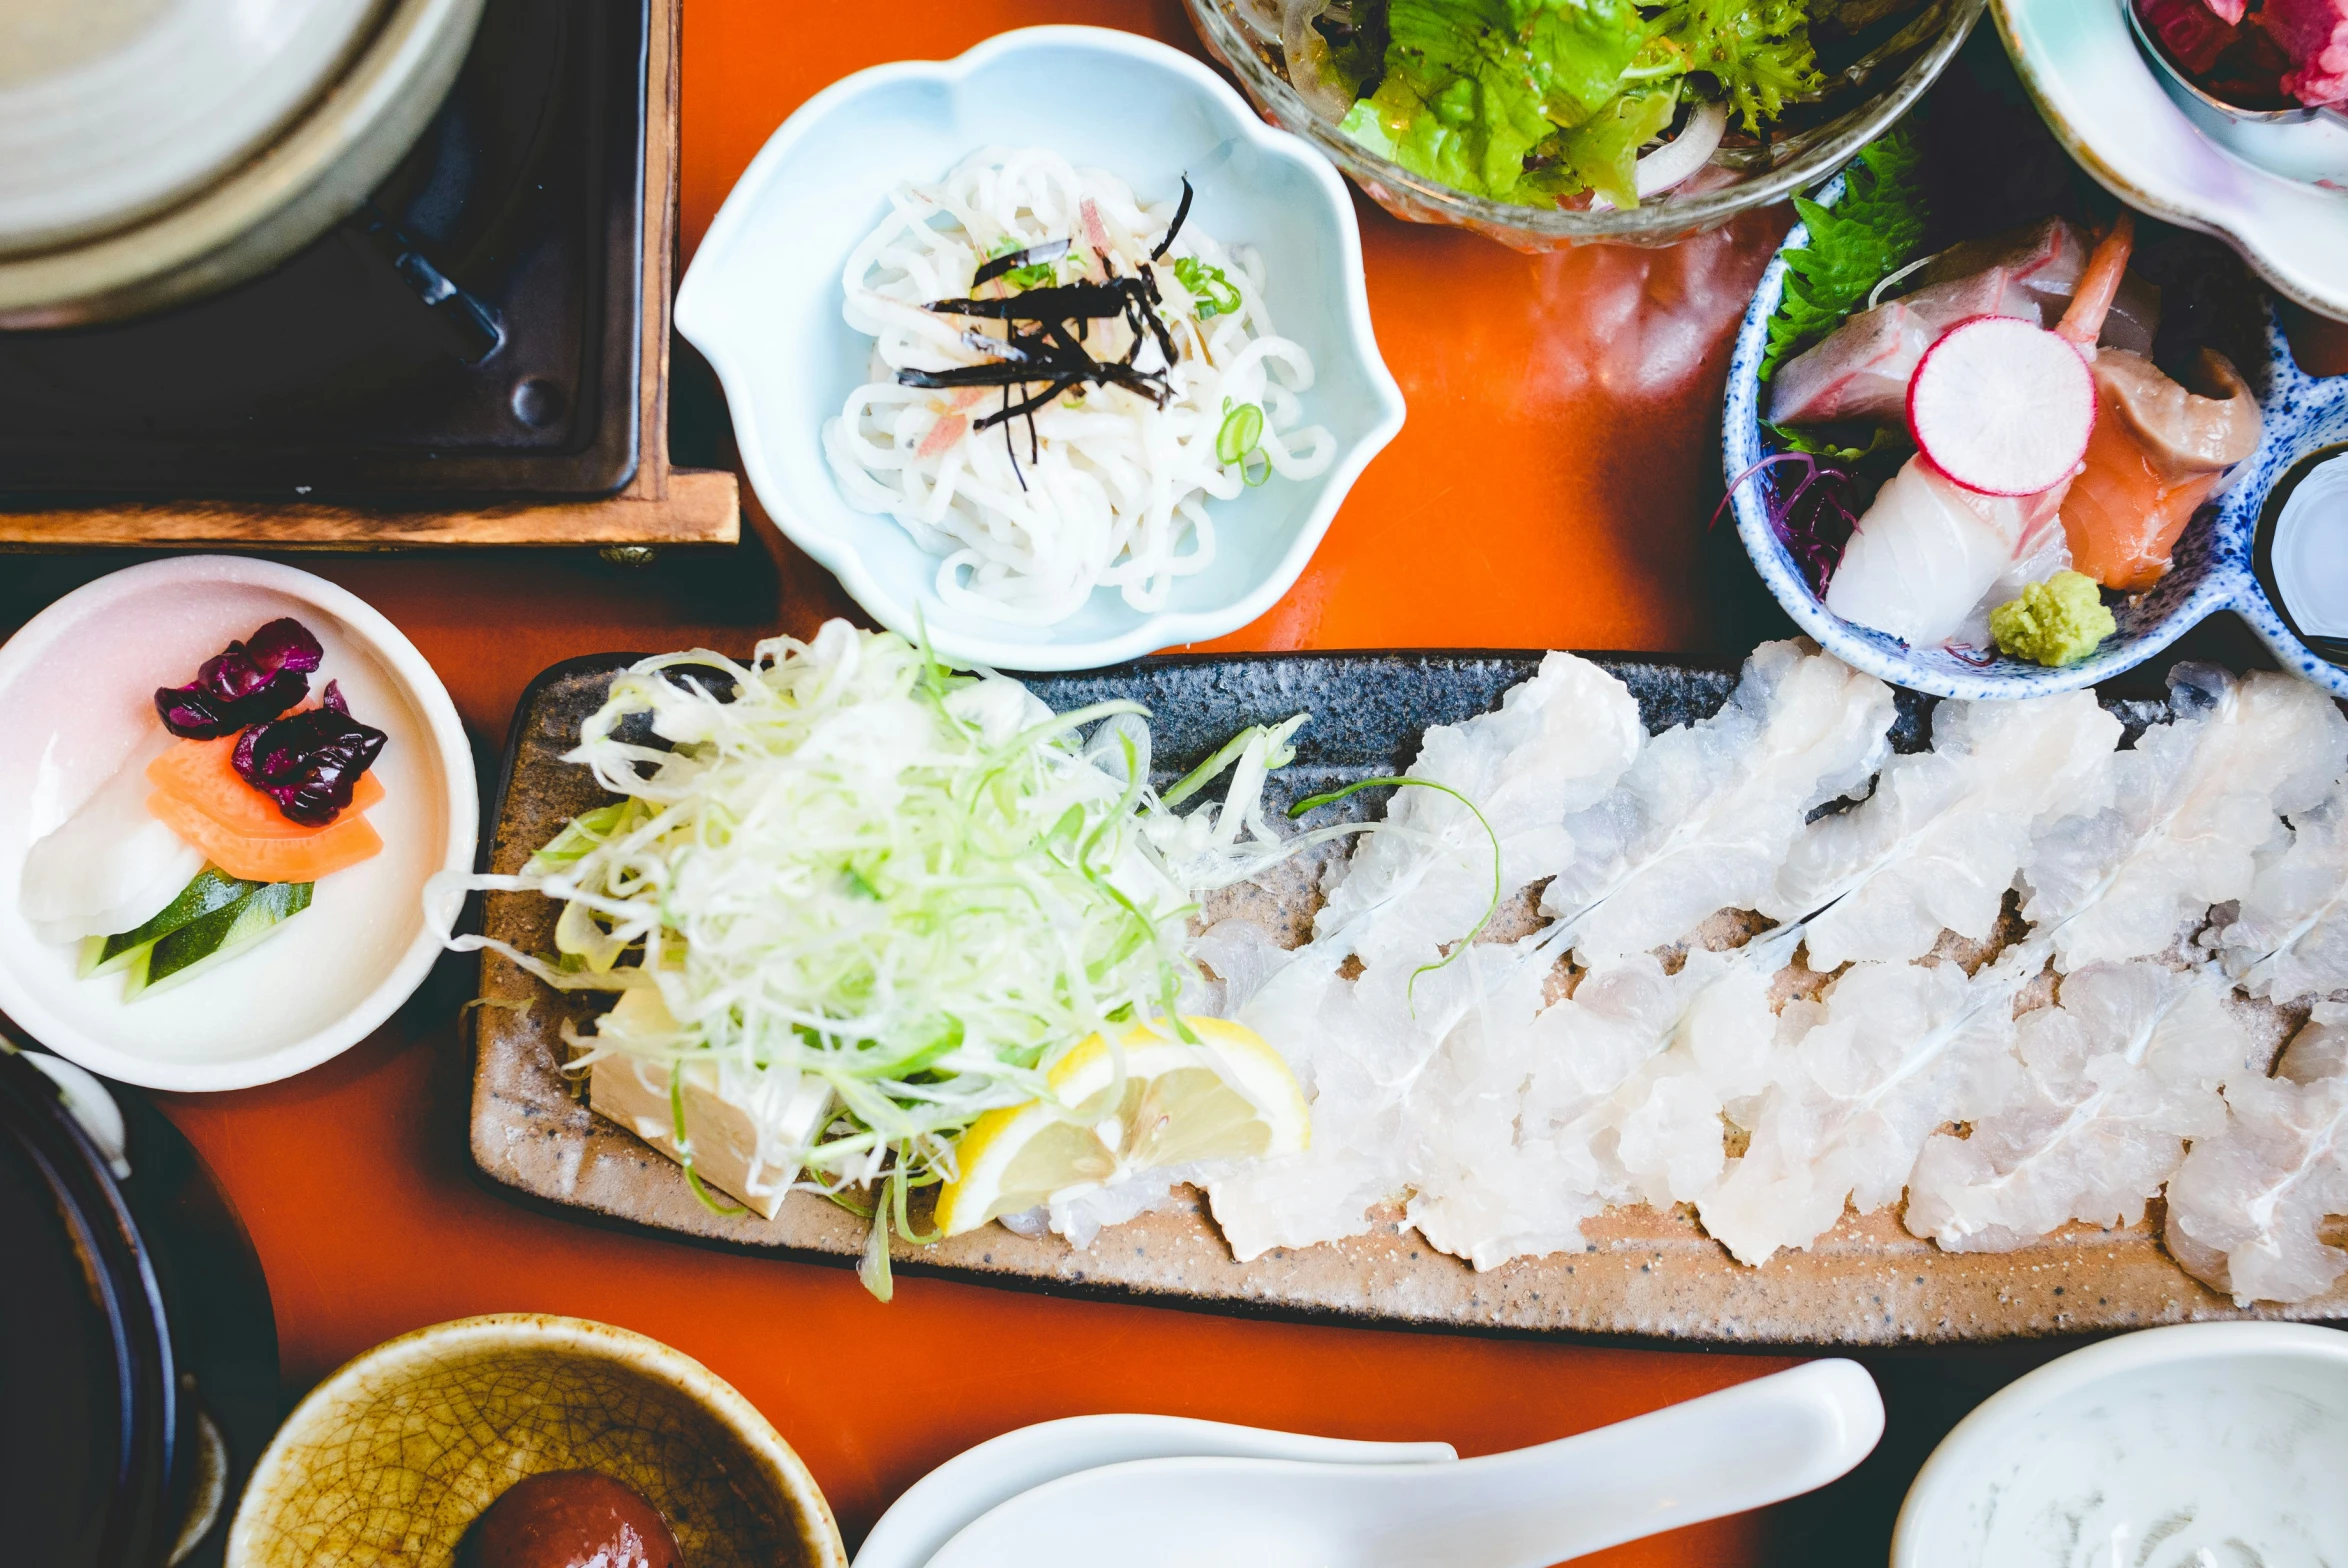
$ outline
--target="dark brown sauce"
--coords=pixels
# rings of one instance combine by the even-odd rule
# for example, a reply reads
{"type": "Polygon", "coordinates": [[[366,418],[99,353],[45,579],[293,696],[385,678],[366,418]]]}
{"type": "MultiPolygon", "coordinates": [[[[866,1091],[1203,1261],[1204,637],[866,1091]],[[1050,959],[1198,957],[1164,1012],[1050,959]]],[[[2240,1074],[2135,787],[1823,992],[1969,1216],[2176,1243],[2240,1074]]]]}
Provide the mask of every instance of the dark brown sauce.
{"type": "Polygon", "coordinates": [[[683,1568],[683,1558],[673,1534],[657,1509],[626,1483],[592,1470],[565,1470],[528,1477],[502,1494],[469,1530],[462,1560],[469,1568],[683,1568]]]}

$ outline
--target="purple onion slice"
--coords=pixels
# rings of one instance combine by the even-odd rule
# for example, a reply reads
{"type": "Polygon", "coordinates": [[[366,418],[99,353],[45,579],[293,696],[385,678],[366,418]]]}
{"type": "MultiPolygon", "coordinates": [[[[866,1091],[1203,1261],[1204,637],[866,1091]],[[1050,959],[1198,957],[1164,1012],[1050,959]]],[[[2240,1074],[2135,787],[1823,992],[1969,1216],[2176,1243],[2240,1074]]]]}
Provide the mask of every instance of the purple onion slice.
{"type": "Polygon", "coordinates": [[[286,617],[261,626],[247,641],[232,641],[221,654],[205,662],[192,682],[182,687],[157,689],[154,701],[165,728],[173,735],[196,740],[214,739],[249,725],[276,718],[299,704],[308,694],[307,674],[320,668],[324,651],[316,638],[298,621],[286,617]]]}
{"type": "Polygon", "coordinates": [[[330,825],[350,803],[358,780],[381,754],[387,739],[385,732],[353,719],[336,682],[327,683],[323,706],[249,728],[239,737],[231,759],[239,776],[272,798],[287,819],[310,826],[330,825]]]}

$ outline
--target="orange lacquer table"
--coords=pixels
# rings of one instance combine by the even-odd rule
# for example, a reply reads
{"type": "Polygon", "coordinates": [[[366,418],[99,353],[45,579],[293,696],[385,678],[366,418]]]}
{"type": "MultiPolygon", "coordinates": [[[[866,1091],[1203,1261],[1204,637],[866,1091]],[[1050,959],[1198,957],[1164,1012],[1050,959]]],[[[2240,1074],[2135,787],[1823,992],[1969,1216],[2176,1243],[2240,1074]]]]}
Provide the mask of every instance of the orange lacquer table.
{"type": "MultiPolygon", "coordinates": [[[[457,1028],[473,962],[451,959],[394,1023],[339,1060],[287,1082],[249,1092],[163,1099],[242,1208],[273,1291],[289,1398],[368,1345],[432,1321],[507,1309],[573,1314],[628,1326],[683,1348],[743,1390],[809,1461],[853,1546],[902,1488],[960,1449],[1021,1424],[1091,1411],[1156,1411],[1362,1438],[1447,1440],[1471,1455],[1568,1435],[1784,1367],[1785,1358],[1305,1326],[1014,1293],[914,1277],[882,1307],[844,1270],[733,1255],[594,1229],[516,1208],[474,1179],[464,1145],[466,1070],[457,1028]]],[[[1717,419],[1729,337],[1786,216],[1772,213],[1668,252],[1596,249],[1532,259],[1466,233],[1401,224],[1362,202],[1367,278],[1380,344],[1409,401],[1409,425],[1357,486],[1302,581],[1272,613],[1219,646],[1236,649],[1469,646],[1668,650],[1734,657],[1768,632],[1741,556],[1703,525],[1718,495],[1717,419]]],[[[827,574],[781,544],[754,508],[740,549],[626,570],[581,553],[302,559],[385,610],[447,680],[486,768],[493,765],[519,692],[547,664],[578,653],[710,645],[731,650],[851,608],[827,574]]],[[[892,58],[948,56],[1019,24],[1092,21],[1198,48],[1177,0],[904,0],[876,7],[811,0],[688,0],[684,39],[684,242],[688,255],[741,169],[786,114],[839,75],[892,58]]],[[[1922,1453],[1911,1443],[1812,1505],[1722,1520],[1602,1554],[1611,1566],[1879,1562],[1891,1511],[1922,1453]]],[[[0,560],[0,633],[121,557],[0,560]]],[[[1896,1422],[1906,1386],[1951,1417],[2005,1373],[1965,1358],[1929,1370],[1890,1364],[1896,1422]]]]}

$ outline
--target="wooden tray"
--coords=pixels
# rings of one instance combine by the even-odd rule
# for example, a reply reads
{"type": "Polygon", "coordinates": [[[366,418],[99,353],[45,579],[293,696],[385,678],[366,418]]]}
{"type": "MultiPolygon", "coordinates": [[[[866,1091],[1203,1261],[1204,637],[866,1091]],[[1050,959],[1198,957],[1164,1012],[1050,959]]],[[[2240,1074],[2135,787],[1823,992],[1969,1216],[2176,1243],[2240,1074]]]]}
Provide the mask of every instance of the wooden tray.
{"type": "Polygon", "coordinates": [[[670,331],[678,213],[680,78],[678,54],[682,0],[654,0],[648,16],[644,239],[640,262],[641,318],[637,472],[616,494],[592,500],[521,502],[415,511],[219,500],[147,503],[50,510],[0,510],[0,550],[189,547],[374,551],[455,546],[563,546],[610,547],[737,543],[740,530],[739,484],[733,472],[672,468],[668,443],[670,331]]]}
{"type": "MultiPolygon", "coordinates": [[[[1082,1252],[1053,1237],[1029,1240],[993,1225],[927,1248],[896,1244],[898,1268],[1057,1292],[1377,1325],[1763,1344],[1852,1345],[2065,1335],[2212,1318],[2348,1318],[2348,1284],[2293,1308],[2243,1312],[2184,1273],[2157,1244],[2158,1204],[2146,1225],[2116,1232],[2078,1226],[2011,1254],[1952,1254],[1908,1234],[1893,1212],[1850,1217],[1812,1248],[1751,1269],[1735,1263],[1683,1213],[1626,1208],[1590,1223],[1588,1251],[1521,1260],[1484,1273],[1430,1247],[1390,1217],[1360,1238],[1236,1263],[1198,1199],[1107,1231],[1082,1252]]],[[[508,1188],[581,1217],[794,1257],[852,1263],[863,1246],[864,1224],[818,1196],[794,1192],[774,1220],[714,1214],[694,1199],[677,1167],[626,1131],[588,1112],[559,1068],[562,1023],[590,1018],[607,999],[554,992],[492,953],[483,955],[481,996],[530,1008],[479,1007],[470,1143],[481,1171],[508,1188]]],[[[1531,671],[1538,655],[1425,653],[1157,659],[1107,673],[1033,678],[1031,685],[1058,710],[1126,694],[1152,707],[1158,762],[1169,780],[1241,726],[1312,708],[1315,716],[1274,793],[1288,799],[1408,765],[1424,727],[1485,712],[1531,671]]],[[[559,664],[534,681],[517,710],[486,869],[511,874],[568,818],[607,799],[584,770],[559,761],[629,655],[604,655],[559,664]]],[[[1596,656],[1635,693],[1651,730],[1710,713],[1727,696],[1734,674],[1633,657],[1596,656]]],[[[555,906],[532,894],[488,894],[483,928],[524,951],[551,951],[555,906]]],[[[1903,692],[1895,743],[1920,746],[1927,700],[1903,692]]],[[[1285,911],[1300,936],[1307,910],[1294,903],[1285,911]]]]}

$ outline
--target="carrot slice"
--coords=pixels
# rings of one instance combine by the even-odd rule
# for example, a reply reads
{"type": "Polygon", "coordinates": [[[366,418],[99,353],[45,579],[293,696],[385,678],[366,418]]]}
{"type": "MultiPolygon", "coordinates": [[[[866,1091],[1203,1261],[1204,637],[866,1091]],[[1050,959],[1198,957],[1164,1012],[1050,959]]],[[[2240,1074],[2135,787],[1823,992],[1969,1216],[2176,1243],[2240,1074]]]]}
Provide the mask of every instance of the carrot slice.
{"type": "Polygon", "coordinates": [[[160,790],[149,797],[147,809],[229,875],[251,882],[313,882],[376,855],[383,848],[381,837],[363,815],[347,811],[332,824],[301,837],[253,836],[236,833],[199,808],[160,790]]]}
{"type": "Polygon", "coordinates": [[[146,775],[157,789],[206,816],[230,833],[249,838],[304,839],[327,831],[384,799],[385,789],[372,771],[362,774],[354,788],[353,801],[335,823],[322,828],[289,820],[270,797],[248,783],[234,770],[233,751],[238,737],[231,735],[208,741],[182,740],[151,762],[146,775]]]}

